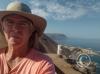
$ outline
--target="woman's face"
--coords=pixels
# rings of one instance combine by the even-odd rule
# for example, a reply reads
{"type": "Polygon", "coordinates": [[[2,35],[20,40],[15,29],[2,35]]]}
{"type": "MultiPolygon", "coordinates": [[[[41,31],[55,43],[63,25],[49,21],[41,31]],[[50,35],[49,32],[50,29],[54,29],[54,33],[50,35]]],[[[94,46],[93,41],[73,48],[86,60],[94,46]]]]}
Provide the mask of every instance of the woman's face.
{"type": "Polygon", "coordinates": [[[19,47],[24,45],[28,45],[27,44],[32,33],[34,29],[33,28],[31,21],[30,21],[27,19],[19,15],[10,15],[6,17],[3,19],[2,25],[4,34],[6,39],[8,43],[8,45],[12,45],[16,47],[18,47],[19,45],[19,47]]]}

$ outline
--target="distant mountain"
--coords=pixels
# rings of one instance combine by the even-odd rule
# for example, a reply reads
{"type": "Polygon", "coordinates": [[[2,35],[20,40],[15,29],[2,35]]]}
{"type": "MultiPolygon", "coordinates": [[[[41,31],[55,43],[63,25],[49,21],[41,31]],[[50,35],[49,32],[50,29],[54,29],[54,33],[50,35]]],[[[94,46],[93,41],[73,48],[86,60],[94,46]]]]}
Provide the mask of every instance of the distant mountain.
{"type": "Polygon", "coordinates": [[[68,38],[66,35],[59,33],[46,33],[46,35],[56,42],[60,44],[64,44],[68,38]]]}

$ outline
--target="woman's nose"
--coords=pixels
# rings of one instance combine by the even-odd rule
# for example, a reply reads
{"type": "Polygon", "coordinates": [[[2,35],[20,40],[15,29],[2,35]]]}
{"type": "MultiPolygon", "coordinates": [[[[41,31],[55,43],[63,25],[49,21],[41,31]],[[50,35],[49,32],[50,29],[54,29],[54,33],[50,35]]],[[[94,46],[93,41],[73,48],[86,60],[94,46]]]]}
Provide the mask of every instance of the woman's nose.
{"type": "Polygon", "coordinates": [[[17,24],[14,24],[12,28],[13,31],[18,31],[18,29],[17,24]]]}

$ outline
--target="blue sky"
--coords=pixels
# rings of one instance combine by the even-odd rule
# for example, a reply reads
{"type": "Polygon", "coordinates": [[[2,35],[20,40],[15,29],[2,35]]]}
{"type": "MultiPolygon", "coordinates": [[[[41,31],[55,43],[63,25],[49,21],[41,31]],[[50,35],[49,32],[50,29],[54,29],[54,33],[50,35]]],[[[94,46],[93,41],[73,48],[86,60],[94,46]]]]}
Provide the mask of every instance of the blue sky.
{"type": "MultiPolygon", "coordinates": [[[[46,33],[62,33],[69,37],[84,38],[91,38],[89,39],[93,38],[100,39],[100,0],[18,0],[21,1],[29,5],[31,9],[32,13],[39,15],[45,18],[46,19],[48,24],[46,29],[45,32],[46,33]]],[[[0,10],[4,10],[6,8],[7,4],[15,0],[0,0],[0,10]]]]}

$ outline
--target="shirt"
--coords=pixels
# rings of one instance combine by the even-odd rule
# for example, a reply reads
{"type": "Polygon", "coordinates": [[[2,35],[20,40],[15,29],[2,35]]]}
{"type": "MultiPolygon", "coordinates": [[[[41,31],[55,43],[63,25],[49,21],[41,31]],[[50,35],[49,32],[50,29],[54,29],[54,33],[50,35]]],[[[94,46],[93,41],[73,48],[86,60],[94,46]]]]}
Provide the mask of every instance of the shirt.
{"type": "Polygon", "coordinates": [[[34,49],[33,49],[25,56],[27,57],[25,57],[15,66],[10,70],[9,71],[9,67],[8,67],[5,55],[5,52],[1,52],[0,50],[0,74],[55,74],[55,70],[54,65],[51,59],[47,56],[41,53],[40,53],[34,49]]]}

